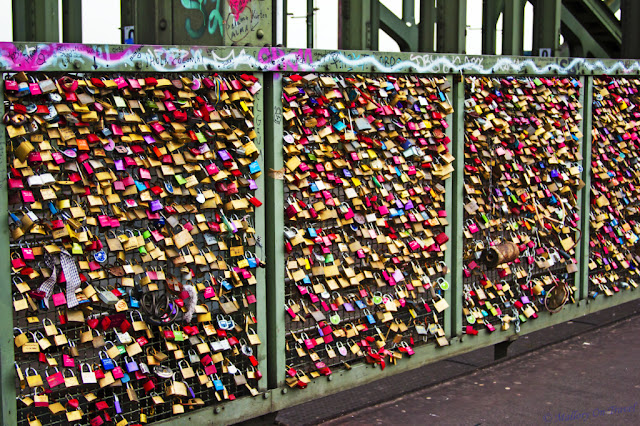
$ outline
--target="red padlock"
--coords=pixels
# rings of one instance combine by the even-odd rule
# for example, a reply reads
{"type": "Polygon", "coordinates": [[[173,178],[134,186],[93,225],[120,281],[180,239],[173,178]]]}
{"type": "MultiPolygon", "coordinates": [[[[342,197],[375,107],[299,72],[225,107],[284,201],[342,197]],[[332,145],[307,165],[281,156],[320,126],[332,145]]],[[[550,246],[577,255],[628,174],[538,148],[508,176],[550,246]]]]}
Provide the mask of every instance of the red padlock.
{"type": "Polygon", "coordinates": [[[90,422],[91,426],[100,426],[104,424],[104,419],[99,415],[90,420],[90,422]]]}
{"type": "Polygon", "coordinates": [[[146,393],[148,393],[154,389],[155,389],[155,383],[153,379],[150,379],[143,384],[143,389],[144,389],[146,393]]]}

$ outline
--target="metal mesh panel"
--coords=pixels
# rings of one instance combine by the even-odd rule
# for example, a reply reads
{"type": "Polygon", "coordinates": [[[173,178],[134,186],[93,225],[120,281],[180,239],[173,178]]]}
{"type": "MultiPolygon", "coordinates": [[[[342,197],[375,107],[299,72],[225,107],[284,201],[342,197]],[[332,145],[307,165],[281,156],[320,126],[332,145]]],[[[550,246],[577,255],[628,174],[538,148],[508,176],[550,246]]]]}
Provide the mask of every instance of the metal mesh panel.
{"type": "Polygon", "coordinates": [[[538,312],[545,309],[545,299],[550,310],[562,309],[563,302],[573,303],[575,250],[578,240],[578,212],[576,191],[580,184],[579,141],[581,136],[578,124],[581,120],[579,99],[580,83],[572,78],[550,78],[508,77],[503,78],[465,77],[465,142],[464,311],[464,331],[469,334],[485,329],[509,328],[511,323],[520,328],[520,323],[536,317],[538,312]],[[483,256],[494,253],[490,248],[506,242],[518,245],[519,254],[496,265],[483,256]]]}
{"type": "Polygon", "coordinates": [[[446,275],[444,227],[447,223],[444,202],[444,182],[453,159],[446,147],[449,141],[444,134],[447,124],[444,117],[452,111],[446,95],[450,86],[446,79],[439,77],[322,74],[301,76],[290,75],[284,79],[283,106],[285,164],[285,233],[287,257],[286,302],[287,365],[290,386],[320,374],[331,374],[326,370],[358,362],[380,363],[410,355],[414,346],[434,343],[444,324],[443,309],[439,314],[435,307],[448,283],[438,279],[446,275]],[[331,265],[338,265],[337,271],[331,272],[331,265]]]}
{"type": "Polygon", "coordinates": [[[592,211],[590,218],[589,287],[589,294],[591,298],[612,296],[621,291],[637,286],[635,279],[639,262],[636,246],[640,229],[638,225],[639,213],[635,194],[637,182],[638,161],[634,153],[639,149],[635,123],[637,119],[638,89],[640,81],[634,78],[595,77],[593,83],[593,124],[591,186],[590,192],[592,211]]]}
{"type": "MultiPolygon", "coordinates": [[[[50,405],[59,402],[69,411],[75,410],[69,401],[77,400],[84,416],[76,424],[87,424],[97,416],[136,423],[145,419],[150,423],[173,416],[174,403],[183,402],[184,412],[256,393],[258,378],[249,377],[259,368],[255,359],[259,347],[249,343],[249,329],[255,330],[255,290],[253,274],[260,261],[250,253],[263,257],[260,241],[253,231],[253,205],[241,208],[227,203],[254,195],[253,179],[261,172],[255,168],[258,152],[250,152],[249,143],[254,138],[252,109],[251,80],[231,74],[204,77],[182,75],[182,80],[160,75],[127,75],[128,87],[111,87],[119,76],[80,74],[72,77],[81,83],[76,92],[91,95],[96,103],[73,99],[58,81],[52,93],[18,96],[12,91],[6,92],[7,108],[21,113],[20,105],[26,105],[27,123],[39,123],[23,136],[13,134],[21,125],[8,126],[11,179],[22,180],[26,190],[31,190],[40,206],[25,201],[21,188],[15,187],[9,191],[9,210],[15,215],[11,230],[24,229],[25,235],[14,234],[11,245],[13,261],[24,260],[13,265],[14,301],[27,304],[14,313],[14,325],[33,342],[33,333],[40,332],[45,336],[43,320],[49,319],[79,350],[72,367],[63,367],[63,355],[71,355],[68,343],[54,344],[54,336],[48,337],[52,346],[35,354],[16,348],[16,364],[25,376],[37,370],[44,380],[44,387],[33,388],[16,378],[18,393],[18,418],[20,425],[37,416],[42,424],[55,425],[69,422],[64,411],[54,415],[49,408],[30,403],[35,394],[47,394],[50,405]],[[86,320],[82,322],[65,321],[66,304],[56,307],[51,298],[48,309],[31,296],[50,273],[40,248],[53,243],[70,251],[86,285],[90,284],[99,292],[120,289],[128,322],[133,323],[140,317],[129,317],[136,303],[154,282],[159,285],[158,295],[166,293],[166,281],[158,280],[140,284],[147,271],[160,270],[184,284],[196,285],[199,308],[191,324],[198,327],[193,332],[205,342],[206,352],[189,340],[178,313],[174,337],[164,335],[171,328],[147,325],[151,332],[128,330],[133,339],[146,338],[142,353],[132,357],[138,364],[149,363],[150,374],[138,376],[133,372],[111,385],[84,384],[79,370],[82,363],[99,369],[107,347],[94,348],[93,342],[80,343],[81,334],[90,330],[87,319],[95,317],[104,340],[124,347],[112,326],[102,331],[104,317],[115,318],[117,305],[103,303],[99,296],[80,304],[86,320]],[[198,256],[209,250],[214,257],[195,259],[182,267],[167,254],[165,259],[151,255],[152,246],[146,246],[147,256],[137,248],[124,252],[112,251],[106,240],[130,231],[158,231],[163,239],[147,236],[144,241],[165,251],[172,247],[168,239],[188,223],[194,224],[193,243],[184,247],[182,255],[189,255],[188,246],[195,247],[198,256]],[[94,196],[103,181],[95,175],[108,170],[115,179],[108,179],[109,187],[128,176],[147,184],[116,203],[92,210],[83,191],[72,191],[83,185],[94,196]],[[166,396],[170,380],[161,378],[146,357],[156,351],[169,356],[159,364],[170,369],[188,388],[187,397],[166,396]],[[73,236],[52,237],[57,218],[77,233],[88,230],[103,246],[105,259],[98,262],[98,248],[73,236]],[[38,186],[29,186],[27,169],[37,174],[52,173],[56,178],[53,205],[44,200],[38,186]],[[119,218],[121,226],[113,228],[89,224],[69,208],[82,205],[87,217],[104,214],[119,218]],[[55,373],[54,364],[69,378],[72,373],[79,379],[79,386],[67,388],[65,383],[49,387],[45,372],[55,373]],[[222,354],[223,361],[215,360],[207,383],[200,384],[198,376],[204,374],[206,354],[222,354]],[[20,144],[29,139],[35,148],[25,162],[19,160],[20,144]],[[63,162],[56,166],[51,154],[74,148],[78,158],[62,153],[63,162]],[[22,218],[29,208],[36,216],[36,227],[27,226],[22,218]],[[145,131],[136,125],[162,123],[169,138],[159,129],[145,131]],[[163,165],[186,178],[196,176],[198,184],[180,182],[163,165]],[[164,216],[154,216],[151,199],[162,201],[164,216]],[[139,265],[137,272],[123,275],[118,265],[139,265]],[[215,183],[238,182],[237,195],[215,183]],[[227,179],[203,167],[212,165],[231,174],[227,179]],[[232,364],[247,379],[247,385],[235,381],[232,364]],[[179,363],[197,373],[193,378],[183,378],[179,363]],[[178,167],[175,152],[187,155],[186,167],[178,167]],[[99,112],[97,121],[83,114],[83,107],[99,112]],[[126,157],[135,161],[120,170],[115,164],[126,157]],[[228,150],[234,162],[225,162],[218,150],[228,150]],[[90,140],[91,148],[83,151],[77,139],[90,140]],[[144,90],[133,89],[132,78],[140,78],[144,90]],[[155,389],[147,392],[143,386],[153,377],[155,389]],[[210,345],[214,341],[231,343],[226,349],[210,345]],[[138,400],[130,400],[126,387],[132,387],[138,400]],[[130,140],[133,133],[152,137],[142,140],[130,140]],[[222,307],[221,303],[236,301],[237,309],[222,307]],[[168,217],[177,217],[181,223],[172,228],[168,217]],[[152,395],[162,395],[164,403],[153,403],[152,395]],[[109,407],[99,411],[97,401],[106,401],[109,407]],[[215,390],[214,379],[220,379],[224,389],[215,390]],[[97,77],[108,83],[102,88],[91,77],[97,77]],[[127,199],[136,200],[138,207],[124,205],[127,199]],[[191,362],[189,354],[199,354],[200,361],[191,362]],[[216,206],[205,204],[219,194],[216,206]],[[122,409],[116,418],[115,398],[122,409]],[[36,251],[32,260],[23,249],[36,251]],[[145,181],[141,168],[151,172],[145,181]],[[135,112],[142,122],[130,121],[135,112]],[[75,229],[73,217],[84,227],[75,229]],[[179,206],[197,206],[182,212],[179,206]],[[113,123],[124,131],[119,137],[113,123]],[[64,137],[63,130],[72,132],[73,137],[64,137]],[[111,143],[129,149],[115,150],[111,143]],[[81,184],[71,184],[79,175],[81,184]],[[124,278],[134,278],[129,287],[124,278]],[[151,191],[149,200],[140,196],[151,191]],[[154,154],[153,147],[166,151],[154,154]],[[99,136],[93,144],[89,135],[99,136]],[[172,213],[166,206],[179,207],[172,213]],[[77,162],[77,171],[68,167],[77,162]],[[150,78],[158,82],[154,89],[150,78]],[[69,199],[70,205],[58,203],[69,199]],[[139,153],[130,150],[137,145],[139,153]],[[155,164],[146,164],[153,157],[155,164]],[[42,224],[42,233],[35,231],[42,224]]],[[[58,80],[62,75],[28,75],[29,81],[58,80]]],[[[125,353],[114,360],[127,373],[125,353]]],[[[64,284],[56,284],[54,294],[64,291],[64,284]]]]}

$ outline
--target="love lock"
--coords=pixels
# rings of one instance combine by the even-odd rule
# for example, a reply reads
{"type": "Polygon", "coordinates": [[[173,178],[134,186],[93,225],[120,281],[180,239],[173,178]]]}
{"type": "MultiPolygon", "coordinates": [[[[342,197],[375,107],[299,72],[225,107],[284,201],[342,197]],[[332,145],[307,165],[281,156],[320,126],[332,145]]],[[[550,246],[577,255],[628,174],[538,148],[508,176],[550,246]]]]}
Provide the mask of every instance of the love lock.
{"type": "Polygon", "coordinates": [[[241,347],[241,351],[245,356],[249,356],[253,355],[253,350],[251,346],[247,345],[242,345],[241,347]]]}
{"type": "Polygon", "coordinates": [[[228,323],[226,319],[222,315],[218,315],[217,318],[217,322],[220,329],[227,330],[228,328],[228,323]]]}
{"type": "Polygon", "coordinates": [[[154,374],[155,374],[159,377],[165,379],[172,378],[174,375],[173,371],[168,367],[164,366],[157,366],[155,367],[154,368],[154,374]]]}

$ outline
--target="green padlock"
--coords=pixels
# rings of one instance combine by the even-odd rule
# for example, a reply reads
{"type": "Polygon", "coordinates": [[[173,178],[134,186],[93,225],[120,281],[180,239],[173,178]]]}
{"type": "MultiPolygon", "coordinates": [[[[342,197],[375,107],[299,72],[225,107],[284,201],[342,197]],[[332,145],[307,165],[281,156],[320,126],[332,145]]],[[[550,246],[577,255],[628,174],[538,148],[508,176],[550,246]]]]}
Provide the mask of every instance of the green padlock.
{"type": "Polygon", "coordinates": [[[186,179],[181,176],[180,174],[175,174],[177,175],[174,175],[176,182],[180,185],[184,185],[186,183],[186,179]]]}
{"type": "Polygon", "coordinates": [[[380,293],[376,293],[372,298],[372,300],[375,305],[379,305],[382,303],[383,299],[382,295],[380,293]]]}
{"type": "Polygon", "coordinates": [[[145,240],[149,238],[150,236],[151,238],[151,234],[150,230],[146,229],[145,229],[142,234],[142,235],[145,240]]]}
{"type": "Polygon", "coordinates": [[[439,277],[441,278],[438,278],[437,283],[439,286],[439,288],[445,291],[449,289],[449,283],[443,277],[439,277]]]}
{"type": "Polygon", "coordinates": [[[378,188],[381,188],[381,184],[380,183],[374,175],[372,178],[375,186],[378,188]]]}
{"type": "Polygon", "coordinates": [[[76,254],[81,255],[83,254],[83,250],[81,245],[79,243],[75,242],[73,242],[72,245],[72,254],[76,254]]]}

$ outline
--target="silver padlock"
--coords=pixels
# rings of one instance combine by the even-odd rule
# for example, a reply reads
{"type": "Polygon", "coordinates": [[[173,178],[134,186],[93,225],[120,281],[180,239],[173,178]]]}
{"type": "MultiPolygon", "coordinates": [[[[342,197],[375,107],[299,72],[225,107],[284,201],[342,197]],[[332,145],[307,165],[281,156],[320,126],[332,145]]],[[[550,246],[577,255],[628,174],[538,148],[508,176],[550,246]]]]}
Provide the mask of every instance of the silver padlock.
{"type": "Polygon", "coordinates": [[[98,295],[99,299],[104,303],[108,305],[115,305],[119,300],[112,292],[107,290],[104,290],[98,293],[98,295]]]}

